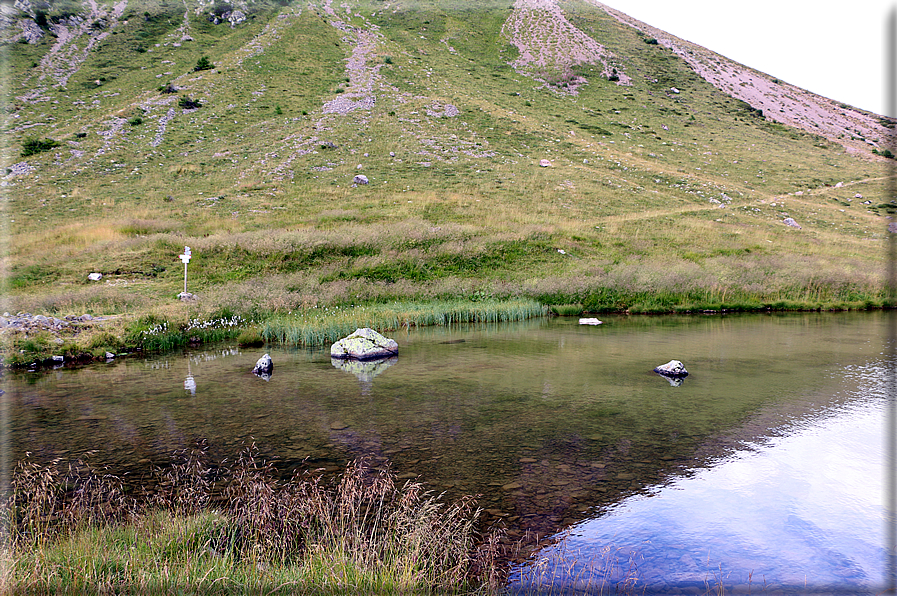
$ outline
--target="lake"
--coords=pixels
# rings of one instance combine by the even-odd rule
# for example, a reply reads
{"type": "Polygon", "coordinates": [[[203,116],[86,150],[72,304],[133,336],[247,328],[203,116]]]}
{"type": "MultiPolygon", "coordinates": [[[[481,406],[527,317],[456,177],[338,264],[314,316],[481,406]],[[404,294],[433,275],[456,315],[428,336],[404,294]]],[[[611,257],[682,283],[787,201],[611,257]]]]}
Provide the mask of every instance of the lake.
{"type": "Polygon", "coordinates": [[[28,454],[37,461],[77,458],[91,451],[90,460],[145,485],[152,466],[168,466],[174,453],[203,441],[212,460],[231,459],[251,443],[285,475],[297,469],[319,468],[332,475],[360,456],[377,466],[389,463],[401,479],[418,479],[450,499],[476,493],[487,522],[502,524],[528,555],[513,566],[509,589],[530,594],[550,584],[560,593],[604,586],[687,594],[718,585],[751,593],[818,590],[874,593],[885,578],[884,488],[887,324],[894,312],[604,317],[602,326],[584,326],[569,318],[546,318],[511,324],[412,329],[389,334],[401,345],[398,358],[367,367],[331,361],[328,349],[238,348],[231,344],[53,370],[4,373],[3,434],[7,466],[28,454]],[[681,360],[691,373],[679,384],[651,372],[672,359],[681,360]],[[275,368],[269,381],[250,374],[255,361],[268,351],[275,368]]]}

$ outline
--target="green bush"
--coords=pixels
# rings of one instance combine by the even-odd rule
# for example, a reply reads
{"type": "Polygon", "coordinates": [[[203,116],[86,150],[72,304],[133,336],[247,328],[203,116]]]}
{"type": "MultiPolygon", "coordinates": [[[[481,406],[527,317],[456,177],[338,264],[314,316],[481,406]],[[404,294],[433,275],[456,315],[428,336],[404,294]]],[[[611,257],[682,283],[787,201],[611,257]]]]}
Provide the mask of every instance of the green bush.
{"type": "Polygon", "coordinates": [[[240,347],[259,347],[264,345],[264,340],[258,327],[251,327],[243,330],[237,337],[237,342],[240,347]]]}
{"type": "Polygon", "coordinates": [[[560,316],[580,316],[583,312],[583,304],[563,304],[550,306],[550,311],[554,314],[560,316]]]}
{"type": "Polygon", "coordinates": [[[216,67],[206,56],[202,56],[204,57],[199,58],[193,70],[196,72],[204,70],[210,70],[216,67]]]}
{"type": "Polygon", "coordinates": [[[61,143],[53,139],[49,138],[41,139],[37,137],[32,137],[27,139],[23,143],[23,148],[21,154],[22,157],[26,157],[49,150],[61,146],[61,143]]]}
{"type": "Polygon", "coordinates": [[[136,116],[128,120],[128,124],[132,126],[137,126],[143,123],[143,121],[141,117],[136,117],[136,116]]]}
{"type": "Polygon", "coordinates": [[[179,100],[178,106],[184,109],[196,109],[200,108],[202,104],[197,100],[192,99],[188,96],[182,96],[179,100]]]}

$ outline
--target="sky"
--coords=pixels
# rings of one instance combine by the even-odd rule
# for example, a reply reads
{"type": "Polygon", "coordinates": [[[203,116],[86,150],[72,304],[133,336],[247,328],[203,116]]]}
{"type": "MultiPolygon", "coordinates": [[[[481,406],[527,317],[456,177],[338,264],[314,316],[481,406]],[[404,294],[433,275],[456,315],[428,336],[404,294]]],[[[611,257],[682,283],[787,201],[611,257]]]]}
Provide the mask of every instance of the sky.
{"type": "Polygon", "coordinates": [[[801,0],[752,0],[748,2],[713,0],[601,0],[606,4],[648,24],[789,83],[829,98],[880,114],[886,113],[885,78],[886,17],[897,7],[897,0],[854,0],[839,3],[801,0]]]}

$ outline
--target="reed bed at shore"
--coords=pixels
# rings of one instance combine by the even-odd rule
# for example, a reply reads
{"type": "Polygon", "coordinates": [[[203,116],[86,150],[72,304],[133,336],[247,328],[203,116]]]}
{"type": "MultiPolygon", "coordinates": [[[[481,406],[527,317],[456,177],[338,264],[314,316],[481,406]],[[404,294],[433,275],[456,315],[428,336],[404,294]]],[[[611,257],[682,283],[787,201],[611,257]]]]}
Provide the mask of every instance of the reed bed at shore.
{"type": "Polygon", "coordinates": [[[283,480],[249,447],[230,464],[213,468],[204,463],[202,450],[180,453],[175,466],[157,472],[155,494],[140,499],[131,495],[120,478],[82,461],[42,465],[28,461],[20,462],[14,474],[11,494],[4,506],[7,539],[3,547],[0,586],[5,594],[46,593],[291,593],[322,594],[483,593],[495,585],[496,540],[474,530],[480,511],[469,496],[449,504],[414,481],[399,485],[389,469],[372,469],[360,461],[351,462],[334,484],[325,484],[312,470],[283,480]]]}
{"type": "Polygon", "coordinates": [[[426,304],[409,302],[338,308],[306,309],[295,316],[275,317],[261,324],[261,335],[265,340],[292,345],[318,346],[333,342],[361,327],[369,327],[383,331],[422,326],[445,326],[464,323],[492,323],[518,321],[545,315],[547,308],[533,300],[489,301],[480,302],[462,301],[440,301],[426,304]]]}

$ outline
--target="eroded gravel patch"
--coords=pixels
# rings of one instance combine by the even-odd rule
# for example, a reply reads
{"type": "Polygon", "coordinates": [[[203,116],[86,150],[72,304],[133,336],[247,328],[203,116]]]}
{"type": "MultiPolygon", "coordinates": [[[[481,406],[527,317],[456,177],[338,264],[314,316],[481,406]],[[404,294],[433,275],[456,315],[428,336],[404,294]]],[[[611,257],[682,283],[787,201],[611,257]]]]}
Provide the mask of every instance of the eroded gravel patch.
{"type": "MultiPolygon", "coordinates": [[[[602,65],[602,76],[609,77],[615,73],[619,79],[617,85],[629,85],[632,81],[622,70],[622,64],[613,64],[614,55],[602,45],[569,22],[555,0],[516,0],[512,12],[503,26],[502,33],[519,50],[519,57],[510,64],[520,73],[542,79],[567,72],[573,66],[580,64],[602,65]]],[[[586,81],[568,77],[566,90],[575,94],[578,86],[586,81]]]]}

